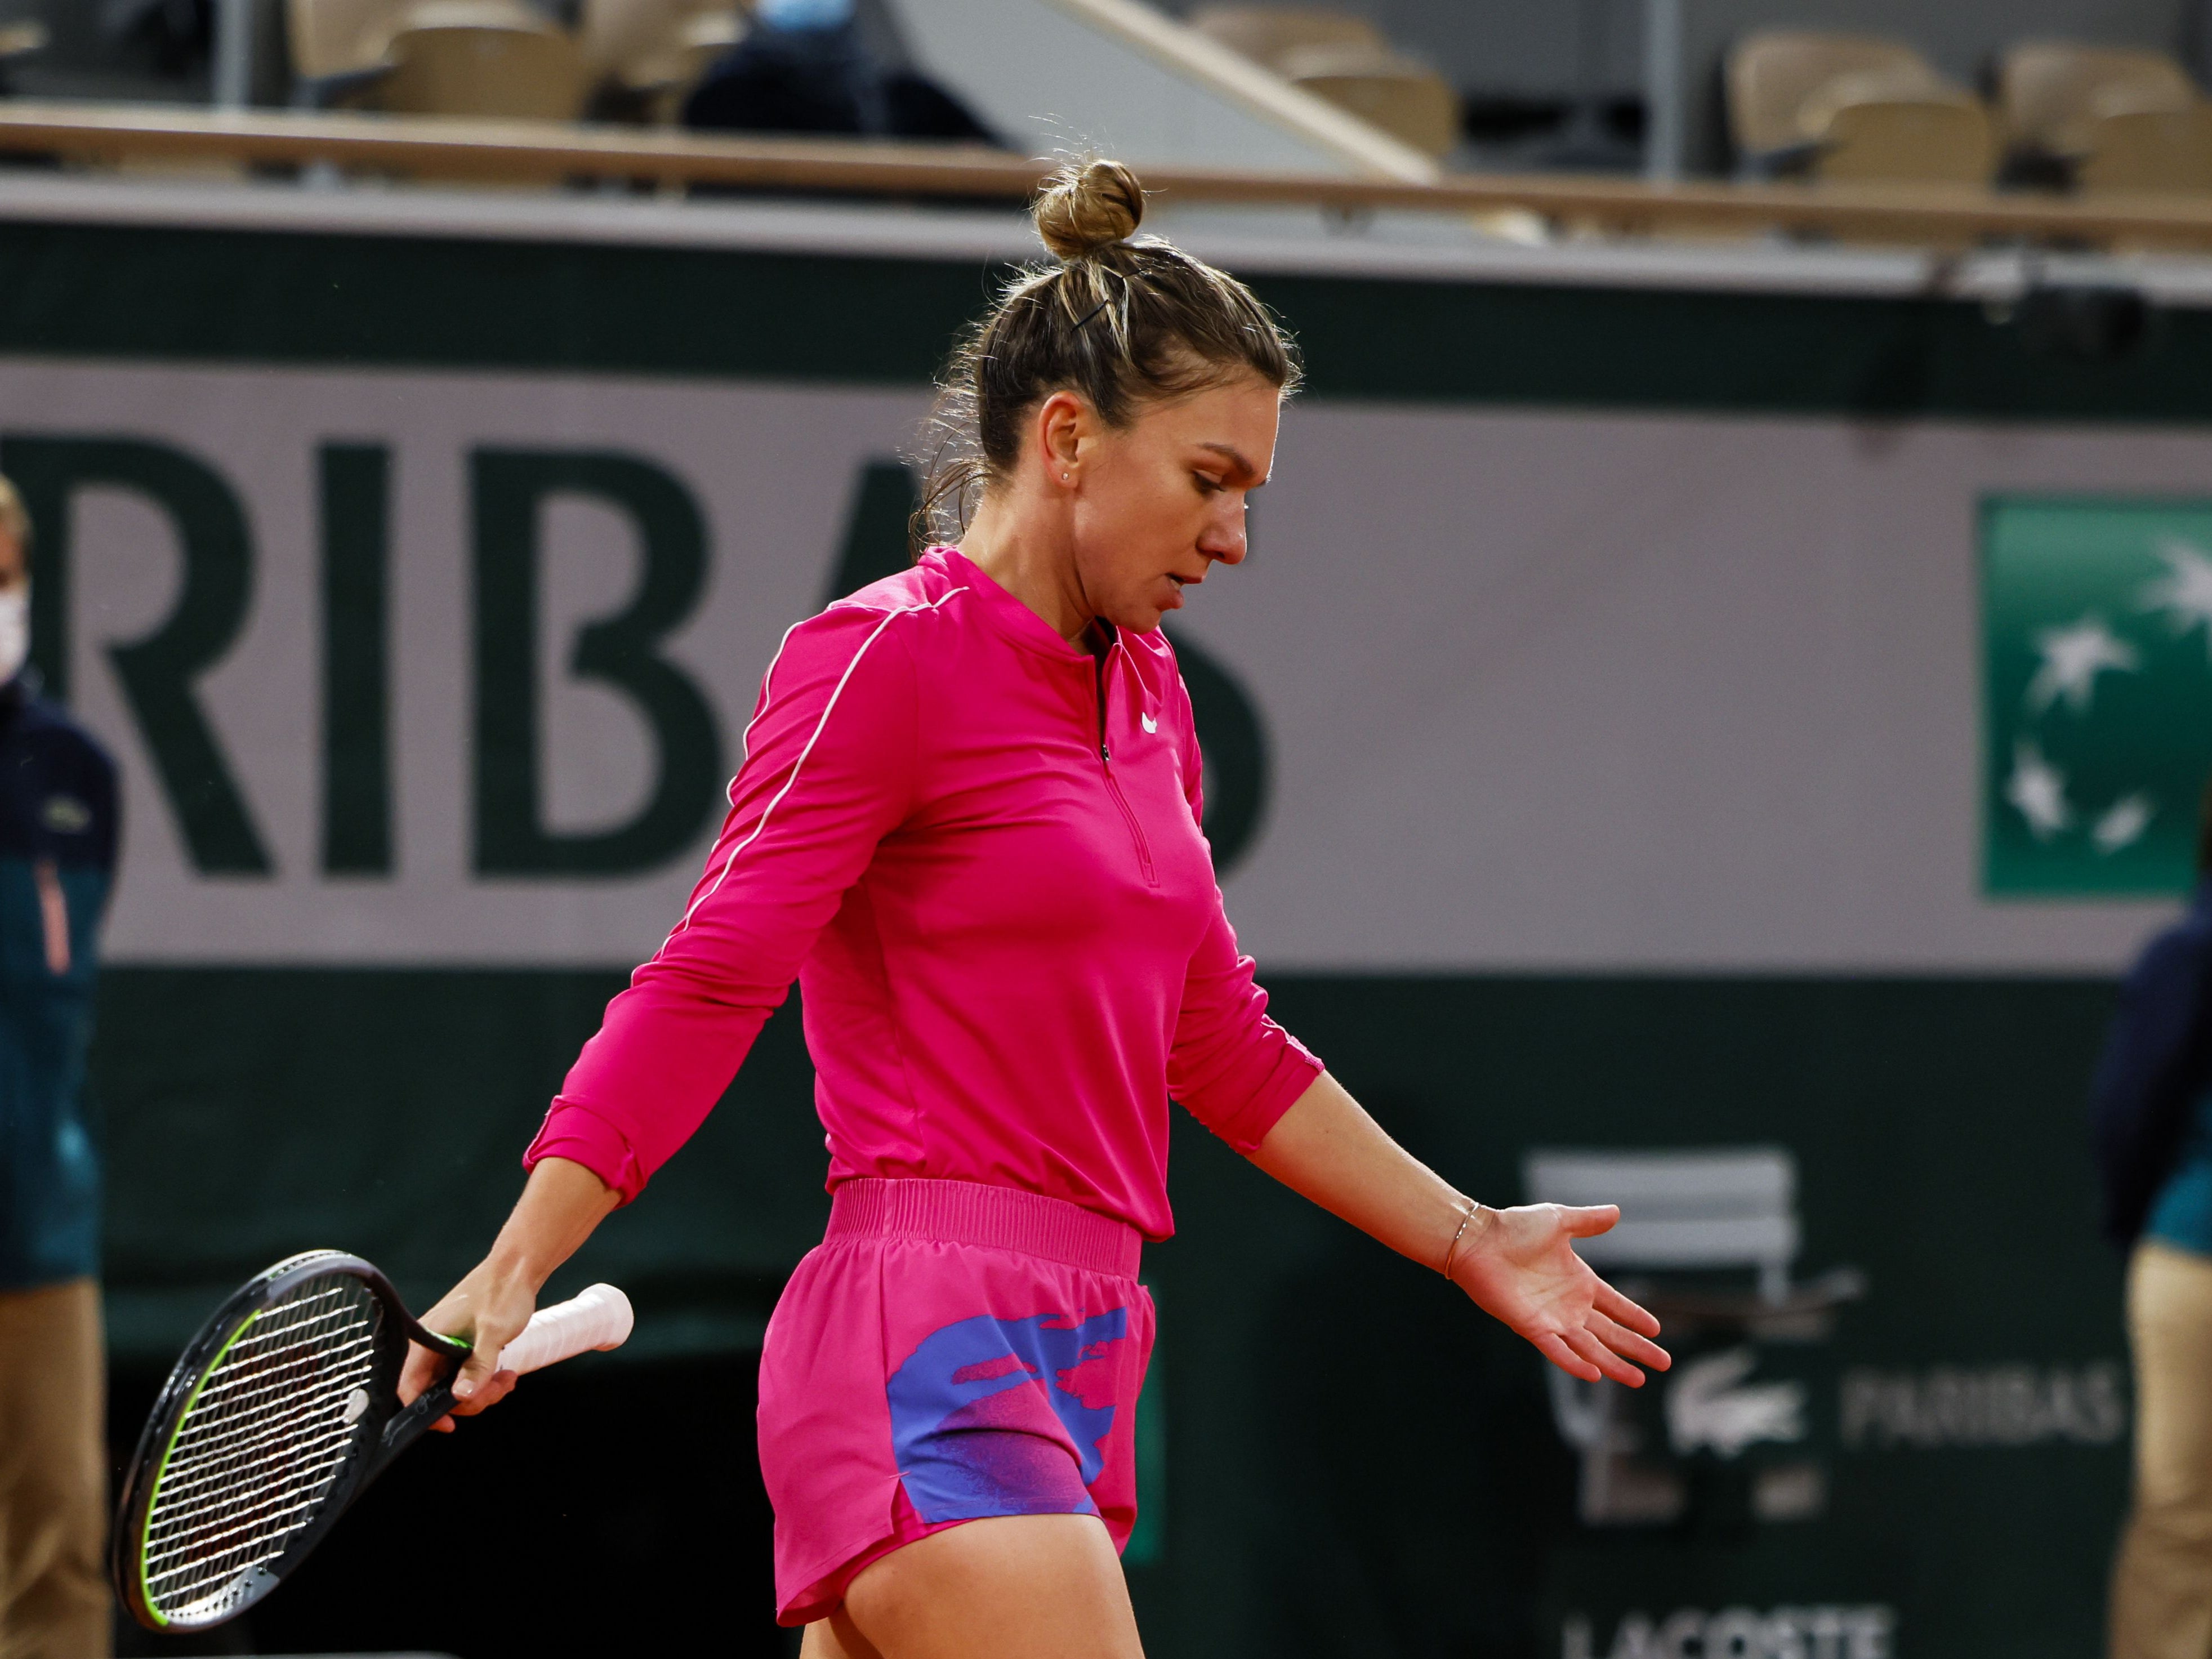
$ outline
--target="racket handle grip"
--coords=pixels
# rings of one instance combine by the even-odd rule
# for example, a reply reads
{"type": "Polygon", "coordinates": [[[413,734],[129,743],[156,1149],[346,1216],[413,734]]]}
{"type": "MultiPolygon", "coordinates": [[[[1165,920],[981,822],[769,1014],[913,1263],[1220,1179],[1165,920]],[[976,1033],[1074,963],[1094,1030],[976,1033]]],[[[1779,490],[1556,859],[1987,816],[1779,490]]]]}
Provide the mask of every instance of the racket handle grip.
{"type": "Polygon", "coordinates": [[[608,1284],[592,1285],[575,1297],[536,1312],[520,1334],[501,1351],[496,1369],[526,1373],[592,1350],[608,1350],[620,1346],[631,1334],[635,1316],[624,1292],[608,1284]]]}

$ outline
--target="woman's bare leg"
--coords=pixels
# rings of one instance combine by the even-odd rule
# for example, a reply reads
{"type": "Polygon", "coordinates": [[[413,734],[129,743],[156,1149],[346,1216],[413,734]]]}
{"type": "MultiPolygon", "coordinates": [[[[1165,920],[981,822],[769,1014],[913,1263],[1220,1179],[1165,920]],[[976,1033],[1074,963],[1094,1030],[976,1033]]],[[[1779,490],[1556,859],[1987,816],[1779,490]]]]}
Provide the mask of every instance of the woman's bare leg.
{"type": "Polygon", "coordinates": [[[1019,1654],[1023,1659],[1142,1659],[1141,1647],[1121,1565],[1102,1521],[1088,1516],[1030,1516],[980,1519],[932,1534],[875,1561],[855,1577],[838,1613],[806,1628],[802,1659],[973,1659],[979,1654],[1019,1654]]]}

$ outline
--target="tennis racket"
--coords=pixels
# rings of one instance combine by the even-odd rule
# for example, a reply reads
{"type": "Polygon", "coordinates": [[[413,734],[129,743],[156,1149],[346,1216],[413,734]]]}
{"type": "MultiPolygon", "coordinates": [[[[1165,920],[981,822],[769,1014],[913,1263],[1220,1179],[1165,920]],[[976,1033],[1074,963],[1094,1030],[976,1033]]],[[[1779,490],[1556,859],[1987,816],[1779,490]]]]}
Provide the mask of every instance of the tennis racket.
{"type": "MultiPolygon", "coordinates": [[[[217,1310],[177,1362],[137,1445],[118,1510],[112,1569],[120,1596],[141,1625],[161,1632],[204,1629],[229,1620],[265,1596],[310,1553],[351,1501],[454,1404],[446,1381],[403,1408],[397,1389],[410,1340],[458,1363],[471,1352],[466,1344],[427,1331],[410,1315],[385,1275],[365,1261],[337,1251],[313,1251],[283,1261],[247,1283],[217,1310]]],[[[630,1334],[633,1312],[620,1290],[599,1284],[568,1302],[539,1310],[501,1356],[500,1369],[527,1372],[586,1351],[616,1347],[630,1334]]]]}

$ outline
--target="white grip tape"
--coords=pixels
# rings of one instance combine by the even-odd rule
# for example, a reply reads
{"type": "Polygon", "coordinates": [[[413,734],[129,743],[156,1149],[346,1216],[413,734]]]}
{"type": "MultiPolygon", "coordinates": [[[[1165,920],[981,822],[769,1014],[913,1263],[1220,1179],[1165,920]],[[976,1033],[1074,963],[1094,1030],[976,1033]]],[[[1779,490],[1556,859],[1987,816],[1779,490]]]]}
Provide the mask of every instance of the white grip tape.
{"type": "Polygon", "coordinates": [[[631,1334],[635,1320],[631,1305],[623,1292],[612,1285],[598,1283],[572,1299],[536,1312],[520,1334],[501,1351],[496,1369],[526,1373],[592,1350],[608,1350],[620,1346],[631,1334]]]}

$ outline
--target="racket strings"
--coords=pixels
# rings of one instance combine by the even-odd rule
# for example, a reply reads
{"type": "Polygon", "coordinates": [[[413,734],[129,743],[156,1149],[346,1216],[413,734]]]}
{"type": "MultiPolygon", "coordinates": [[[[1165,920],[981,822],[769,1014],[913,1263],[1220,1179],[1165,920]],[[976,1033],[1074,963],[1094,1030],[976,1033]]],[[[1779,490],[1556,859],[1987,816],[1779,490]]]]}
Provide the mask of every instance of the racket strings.
{"type": "MultiPolygon", "coordinates": [[[[219,1470],[178,1491],[176,1504],[164,1506],[163,1520],[173,1536],[192,1533],[193,1527],[210,1516],[222,1513],[234,1517],[242,1511],[226,1474],[219,1470]],[[198,1496],[200,1502],[185,1501],[188,1493],[198,1496]]],[[[335,1462],[343,1462],[353,1434],[350,1425],[343,1425],[313,1442],[301,1443],[294,1455],[295,1474],[304,1475],[311,1472],[303,1467],[316,1457],[326,1455],[335,1462]]],[[[160,1559],[165,1559],[179,1552],[172,1549],[160,1559]]],[[[278,1494],[263,1501],[273,1503],[278,1494]]]]}
{"type": "Polygon", "coordinates": [[[143,1591],[150,1606],[167,1618],[190,1613],[201,1603],[218,1601],[252,1569],[280,1555],[292,1535],[311,1520],[362,1432],[356,1398],[372,1383],[381,1310],[364,1283],[349,1274],[308,1280],[292,1294],[259,1310],[217,1358],[186,1407],[168,1448],[148,1513],[142,1556],[143,1591]]]}
{"type": "MultiPolygon", "coordinates": [[[[222,1468],[270,1443],[280,1441],[297,1431],[289,1412],[311,1411],[328,1401],[301,1400],[295,1396],[290,1402],[288,1415],[266,1418],[262,1427],[244,1437],[234,1437],[200,1447],[191,1456],[172,1455],[163,1474],[165,1496],[219,1477],[222,1468]]],[[[246,1422],[251,1413],[264,1413],[285,1390],[273,1384],[237,1401],[236,1419],[246,1422]]],[[[352,1384],[331,1391],[341,1407],[352,1384]]],[[[363,1344],[369,1362],[373,1364],[374,1344],[363,1344]]],[[[351,1355],[332,1355],[333,1362],[343,1364],[351,1355]]]]}
{"type": "MultiPolygon", "coordinates": [[[[294,1331],[288,1329],[274,1333],[257,1332],[235,1342],[226,1357],[238,1367],[218,1381],[212,1381],[199,1392],[198,1403],[202,1409],[210,1408],[228,1397],[264,1395],[280,1385],[262,1374],[246,1369],[246,1362],[259,1354],[269,1352],[272,1346],[289,1344],[294,1338],[294,1331]]],[[[335,1358],[343,1346],[374,1346],[374,1335],[366,1332],[348,1344],[333,1345],[328,1352],[335,1358]]]]}

